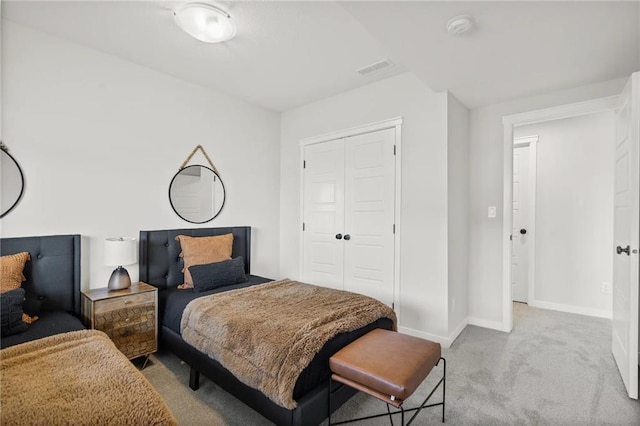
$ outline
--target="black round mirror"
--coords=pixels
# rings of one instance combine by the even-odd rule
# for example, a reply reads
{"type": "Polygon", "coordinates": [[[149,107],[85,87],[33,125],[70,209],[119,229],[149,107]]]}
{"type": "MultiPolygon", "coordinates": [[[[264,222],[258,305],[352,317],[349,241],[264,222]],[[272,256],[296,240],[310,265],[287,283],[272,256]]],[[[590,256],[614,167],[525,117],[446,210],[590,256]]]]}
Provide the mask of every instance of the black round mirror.
{"type": "Polygon", "coordinates": [[[191,223],[205,223],[210,221],[218,215],[224,206],[225,198],[225,190],[223,182],[215,171],[208,167],[201,165],[191,165],[180,170],[173,178],[170,184],[169,191],[169,199],[173,209],[179,217],[191,223]]]}
{"type": "Polygon", "coordinates": [[[3,148],[0,150],[1,172],[0,190],[1,194],[0,206],[1,210],[0,218],[6,216],[19,202],[23,194],[25,185],[24,176],[20,167],[15,159],[3,148]]]}

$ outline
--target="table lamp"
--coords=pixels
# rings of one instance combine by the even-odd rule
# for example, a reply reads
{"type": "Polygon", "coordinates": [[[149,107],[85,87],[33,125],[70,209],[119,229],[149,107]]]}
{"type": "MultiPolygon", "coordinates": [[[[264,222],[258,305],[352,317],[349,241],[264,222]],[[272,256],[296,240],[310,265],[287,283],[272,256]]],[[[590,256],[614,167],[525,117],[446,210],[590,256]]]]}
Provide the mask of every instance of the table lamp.
{"type": "Polygon", "coordinates": [[[123,266],[137,263],[137,246],[135,238],[128,238],[120,237],[118,238],[108,238],[105,240],[104,253],[104,264],[108,266],[118,266],[111,275],[108,284],[108,290],[119,290],[128,288],[132,285],[128,272],[123,266]]]}

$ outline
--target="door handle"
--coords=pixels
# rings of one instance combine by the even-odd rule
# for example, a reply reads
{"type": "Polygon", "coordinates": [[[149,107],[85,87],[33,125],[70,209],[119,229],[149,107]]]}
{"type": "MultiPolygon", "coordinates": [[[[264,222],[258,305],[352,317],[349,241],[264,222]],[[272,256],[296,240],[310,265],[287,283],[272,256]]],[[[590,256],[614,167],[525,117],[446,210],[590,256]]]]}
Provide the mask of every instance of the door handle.
{"type": "Polygon", "coordinates": [[[350,240],[351,236],[349,234],[345,234],[344,237],[345,240],[350,240]]]}
{"type": "Polygon", "coordinates": [[[339,233],[335,235],[335,238],[339,240],[343,238],[342,234],[339,233]]]}
{"type": "Polygon", "coordinates": [[[620,247],[622,246],[617,246],[616,251],[618,255],[622,254],[623,252],[630,256],[630,246],[628,245],[624,248],[620,247]]]}
{"type": "Polygon", "coordinates": [[[523,228],[519,230],[520,234],[525,235],[527,232],[527,230],[523,228]]]}

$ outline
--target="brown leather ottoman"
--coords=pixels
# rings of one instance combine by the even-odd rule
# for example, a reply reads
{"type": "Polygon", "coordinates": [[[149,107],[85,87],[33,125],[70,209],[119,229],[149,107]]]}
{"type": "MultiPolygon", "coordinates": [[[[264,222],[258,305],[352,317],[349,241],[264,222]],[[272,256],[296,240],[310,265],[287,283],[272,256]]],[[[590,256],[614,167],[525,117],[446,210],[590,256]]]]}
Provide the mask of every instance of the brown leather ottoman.
{"type": "MultiPolygon", "coordinates": [[[[387,413],[335,423],[334,425],[400,413],[403,426],[405,412],[416,411],[407,424],[410,424],[422,408],[442,405],[442,419],[444,423],[444,410],[446,375],[446,360],[441,357],[441,344],[384,329],[375,329],[343,348],[330,358],[330,368],[333,374],[332,381],[339,382],[379,399],[387,404],[387,413]],[[443,360],[443,376],[420,406],[412,409],[403,409],[403,402],[414,392],[440,360],[443,360]],[[425,405],[442,382],[443,386],[443,397],[441,403],[425,405]],[[389,405],[396,407],[400,410],[392,414],[389,405]]],[[[331,414],[329,409],[329,425],[331,425],[331,414]]],[[[330,383],[329,399],[332,387],[330,383]]]]}

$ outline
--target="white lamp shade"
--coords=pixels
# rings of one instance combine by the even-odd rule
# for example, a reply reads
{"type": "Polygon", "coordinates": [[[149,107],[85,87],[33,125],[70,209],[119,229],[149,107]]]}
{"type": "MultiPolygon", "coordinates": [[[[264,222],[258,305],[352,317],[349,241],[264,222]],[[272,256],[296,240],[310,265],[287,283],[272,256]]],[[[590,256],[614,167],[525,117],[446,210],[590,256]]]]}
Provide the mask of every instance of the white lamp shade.
{"type": "Polygon", "coordinates": [[[121,237],[119,238],[106,238],[104,246],[104,264],[108,266],[121,266],[135,264],[137,261],[137,240],[134,238],[127,238],[121,237]]]}
{"type": "Polygon", "coordinates": [[[222,42],[230,39],[236,34],[236,27],[230,16],[225,12],[211,5],[199,3],[191,3],[177,9],[173,13],[176,24],[185,32],[198,40],[209,43],[213,43],[222,42]]]}

